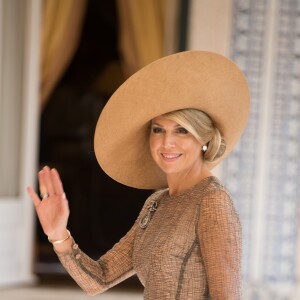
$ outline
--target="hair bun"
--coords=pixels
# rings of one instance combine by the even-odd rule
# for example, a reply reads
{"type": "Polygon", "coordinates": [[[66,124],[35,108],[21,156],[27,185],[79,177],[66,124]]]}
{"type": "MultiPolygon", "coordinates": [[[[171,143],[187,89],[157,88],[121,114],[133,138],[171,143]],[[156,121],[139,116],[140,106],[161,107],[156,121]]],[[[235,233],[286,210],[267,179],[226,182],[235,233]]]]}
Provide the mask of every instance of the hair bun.
{"type": "Polygon", "coordinates": [[[221,134],[218,128],[215,127],[214,134],[211,139],[208,143],[208,148],[203,157],[208,162],[212,162],[216,160],[221,157],[224,153],[226,149],[226,143],[221,134]]]}

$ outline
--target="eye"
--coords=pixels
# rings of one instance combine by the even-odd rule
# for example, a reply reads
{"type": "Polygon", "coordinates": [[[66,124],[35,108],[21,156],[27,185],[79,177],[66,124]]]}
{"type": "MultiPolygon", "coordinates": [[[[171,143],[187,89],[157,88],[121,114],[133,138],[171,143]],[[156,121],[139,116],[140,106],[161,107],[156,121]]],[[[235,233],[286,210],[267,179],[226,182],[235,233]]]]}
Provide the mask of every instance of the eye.
{"type": "Polygon", "coordinates": [[[184,129],[186,128],[180,127],[177,129],[177,133],[182,134],[188,134],[189,133],[188,130],[184,129]]]}
{"type": "Polygon", "coordinates": [[[162,128],[158,127],[152,127],[152,133],[157,134],[162,132],[162,128]]]}

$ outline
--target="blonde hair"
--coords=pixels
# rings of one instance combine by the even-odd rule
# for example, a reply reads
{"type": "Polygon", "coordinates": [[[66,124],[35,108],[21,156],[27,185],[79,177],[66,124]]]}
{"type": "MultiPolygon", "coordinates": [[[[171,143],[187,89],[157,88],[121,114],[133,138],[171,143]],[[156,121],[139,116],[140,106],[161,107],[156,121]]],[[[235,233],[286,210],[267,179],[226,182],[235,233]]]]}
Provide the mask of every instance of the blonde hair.
{"type": "Polygon", "coordinates": [[[212,162],[222,156],[226,148],[226,144],[219,129],[216,127],[211,119],[207,114],[202,111],[195,109],[181,109],[164,114],[163,116],[168,119],[176,122],[182,126],[187,130],[203,145],[207,145],[207,151],[203,153],[203,159],[208,162],[212,162]]]}

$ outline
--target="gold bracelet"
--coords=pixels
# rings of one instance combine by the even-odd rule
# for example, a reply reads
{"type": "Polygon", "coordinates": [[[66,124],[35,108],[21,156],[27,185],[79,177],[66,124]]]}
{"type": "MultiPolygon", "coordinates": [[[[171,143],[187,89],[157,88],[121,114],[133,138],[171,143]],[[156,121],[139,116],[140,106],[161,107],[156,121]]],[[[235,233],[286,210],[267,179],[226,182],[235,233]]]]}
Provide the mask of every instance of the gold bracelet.
{"type": "Polygon", "coordinates": [[[65,239],[59,240],[51,240],[48,236],[48,241],[53,244],[59,244],[64,242],[70,238],[71,236],[71,234],[69,230],[67,230],[68,235],[65,239]]]}

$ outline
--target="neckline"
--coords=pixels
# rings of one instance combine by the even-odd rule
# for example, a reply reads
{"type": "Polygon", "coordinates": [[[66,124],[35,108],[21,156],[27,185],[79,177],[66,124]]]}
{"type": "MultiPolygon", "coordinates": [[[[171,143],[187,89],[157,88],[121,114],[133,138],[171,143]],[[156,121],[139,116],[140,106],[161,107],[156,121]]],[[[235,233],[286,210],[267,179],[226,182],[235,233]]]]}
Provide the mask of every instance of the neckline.
{"type": "Polygon", "coordinates": [[[183,191],[179,193],[172,195],[169,194],[169,188],[166,189],[166,197],[170,199],[172,199],[183,196],[184,195],[188,195],[189,193],[197,188],[198,189],[202,189],[208,184],[213,181],[218,181],[218,178],[215,176],[214,175],[210,175],[210,176],[204,178],[200,181],[194,185],[183,191]]]}

